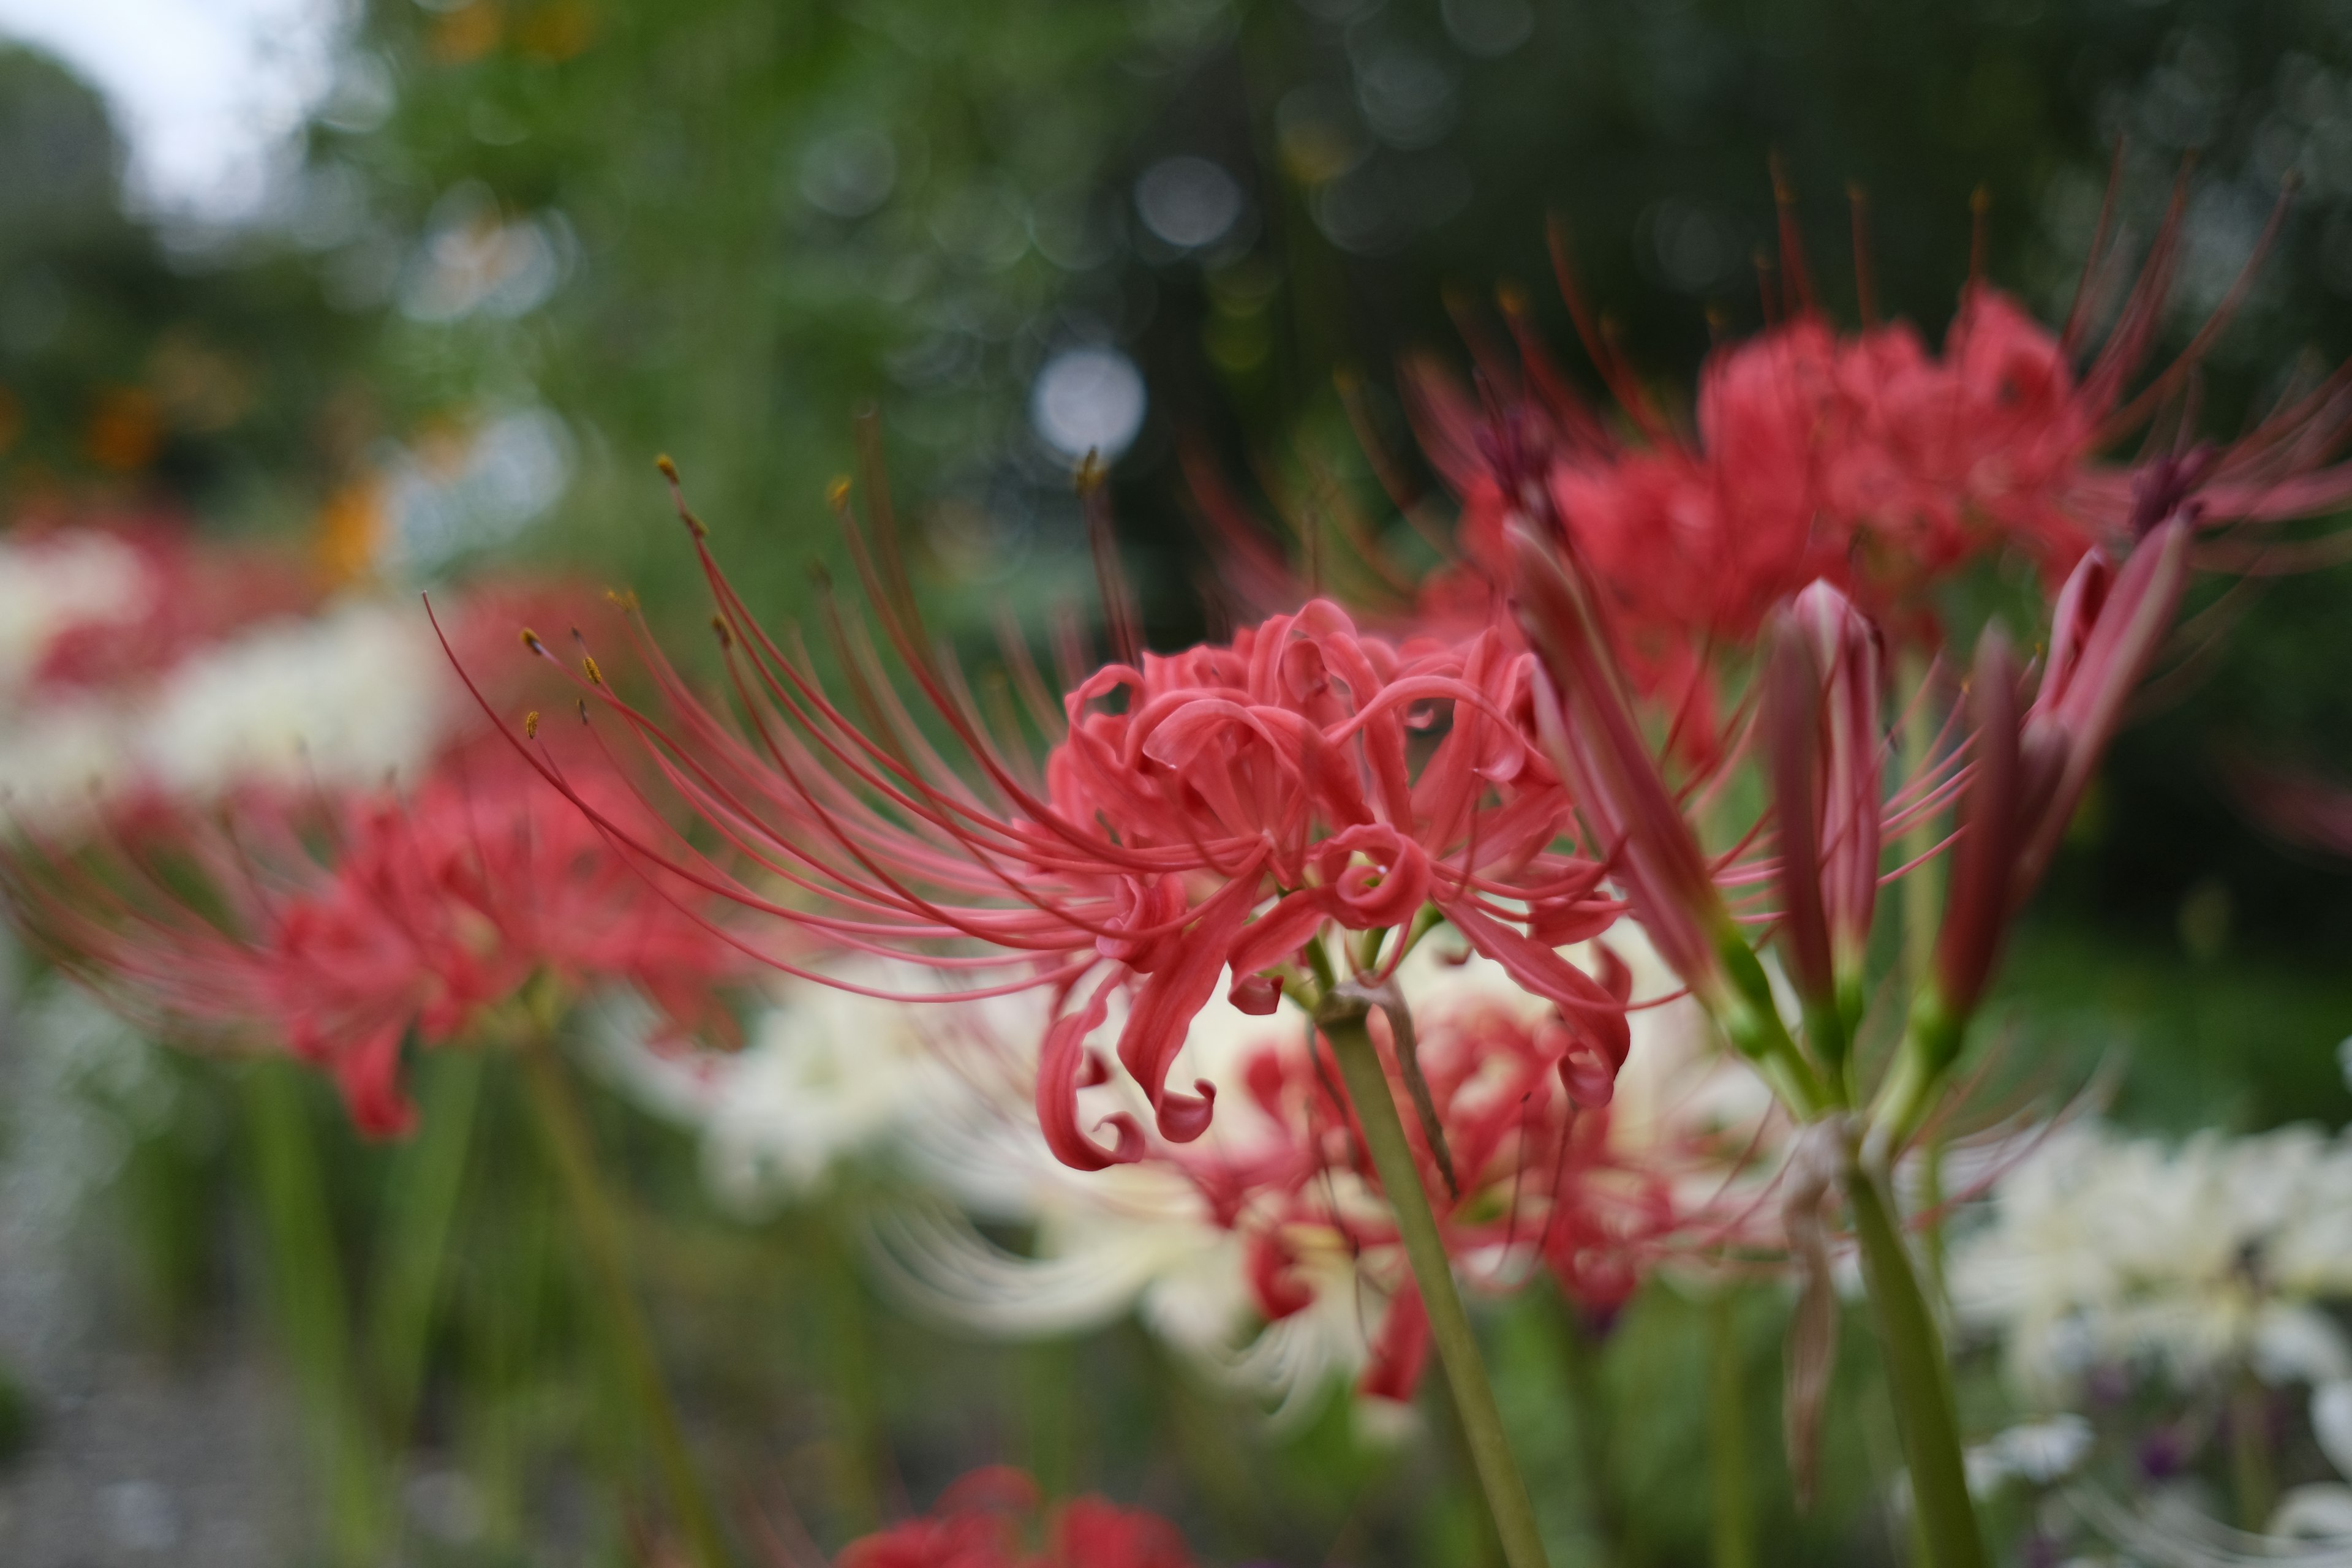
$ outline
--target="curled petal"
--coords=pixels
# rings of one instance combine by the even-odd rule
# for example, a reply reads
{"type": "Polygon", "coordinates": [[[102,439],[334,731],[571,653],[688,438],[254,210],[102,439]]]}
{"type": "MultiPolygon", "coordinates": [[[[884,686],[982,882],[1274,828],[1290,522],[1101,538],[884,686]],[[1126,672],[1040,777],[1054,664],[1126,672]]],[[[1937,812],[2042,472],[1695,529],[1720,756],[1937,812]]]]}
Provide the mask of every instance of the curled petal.
{"type": "Polygon", "coordinates": [[[1224,966],[1226,954],[1253,902],[1255,878],[1232,881],[1202,905],[1194,924],[1171,942],[1172,953],[1150,975],[1131,1008],[1118,1047],[1119,1058],[1150,1100],[1161,1135],[1180,1143],[1197,1139],[1209,1125],[1215,1089],[1206,1079],[1195,1083],[1196,1096],[1171,1090],[1165,1082],[1169,1068],[1185,1042],[1192,1019],[1207,1002],[1224,966]]]}
{"type": "Polygon", "coordinates": [[[1236,978],[1229,992],[1229,1000],[1237,1010],[1248,1016],[1264,1016],[1273,1015],[1278,1008],[1283,990],[1283,979],[1280,975],[1245,974],[1236,978]]]}
{"type": "Polygon", "coordinates": [[[1328,916],[1329,889],[1307,889],[1286,895],[1257,918],[1242,928],[1226,958],[1236,979],[1233,999],[1247,1012],[1239,991],[1244,980],[1267,965],[1286,960],[1295,954],[1328,916]]]}
{"type": "Polygon", "coordinates": [[[1249,1282],[1259,1310],[1268,1322],[1278,1321],[1309,1307],[1315,1299],[1312,1289],[1296,1275],[1296,1251],[1276,1234],[1259,1232],[1251,1238],[1246,1261],[1249,1282]]]}
{"type": "Polygon", "coordinates": [[[1156,956],[1167,939],[1166,931],[1185,911],[1186,897],[1181,878],[1171,872],[1150,879],[1129,878],[1121,881],[1118,898],[1118,912],[1108,923],[1111,933],[1097,937],[1095,945],[1102,956],[1147,973],[1155,965],[1156,956]]]}
{"type": "Polygon", "coordinates": [[[1097,1171],[1115,1164],[1134,1163],[1141,1158],[1145,1144],[1143,1134],[1130,1116],[1115,1112],[1101,1124],[1115,1129],[1115,1145],[1107,1151],[1079,1129],[1077,1119],[1077,1092],[1083,1085],[1099,1079],[1089,1079],[1090,1056],[1085,1043],[1087,1036],[1107,1018],[1109,994],[1118,979],[1114,975],[1103,981],[1079,1012],[1060,1015],[1049,1025],[1041,1051],[1035,1085],[1036,1110],[1048,1148],[1065,1164],[1080,1171],[1097,1171]]]}
{"type": "Polygon", "coordinates": [[[332,1069],[356,1129],[370,1139],[388,1139],[406,1136],[414,1128],[416,1112],[399,1084],[401,1050],[404,1030],[403,1021],[394,1017],[342,1047],[333,1059],[332,1069]]]}
{"type": "Polygon", "coordinates": [[[1425,1308],[1417,1289],[1408,1281],[1391,1302],[1380,1335],[1371,1348],[1371,1356],[1358,1387],[1363,1395],[1402,1403],[1410,1401],[1418,1386],[1429,1348],[1429,1326],[1425,1308]]]}
{"type": "Polygon", "coordinates": [[[1421,845],[1383,823],[1350,827],[1327,841],[1318,850],[1318,861],[1333,896],[1333,913],[1352,931],[1400,925],[1412,919],[1427,899],[1431,879],[1429,860],[1421,845]]]}
{"type": "Polygon", "coordinates": [[[1631,1041],[1622,1002],[1551,949],[1494,919],[1468,903],[1444,906],[1448,919],[1477,952],[1496,962],[1524,989],[1556,1004],[1570,1017],[1590,1025],[1622,1061],[1631,1041]]]}

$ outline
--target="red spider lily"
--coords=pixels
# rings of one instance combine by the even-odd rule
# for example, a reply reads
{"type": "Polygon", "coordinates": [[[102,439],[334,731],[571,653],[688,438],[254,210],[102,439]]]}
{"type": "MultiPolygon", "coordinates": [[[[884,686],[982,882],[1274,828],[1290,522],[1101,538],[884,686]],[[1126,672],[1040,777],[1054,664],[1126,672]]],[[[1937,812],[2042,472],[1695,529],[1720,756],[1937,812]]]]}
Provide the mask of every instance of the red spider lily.
{"type": "Polygon", "coordinates": [[[1980,640],[1969,692],[1971,755],[1946,908],[1929,981],[1915,997],[1901,1053],[1880,1095],[1873,1137],[1884,1150],[1898,1149],[1927,1112],[1933,1093],[1957,1058],[2011,920],[2038,885],[2137,688],[2169,629],[2185,587],[2193,510],[2183,504],[2149,531],[2118,573],[2101,550],[2088,553],[2069,579],[2055,606],[2047,665],[2032,705],[2021,712],[2019,664],[1997,627],[1980,640]]]}
{"type": "MultiPolygon", "coordinates": [[[[1574,1092],[1577,1031],[1560,1014],[1498,984],[1489,970],[1456,984],[1418,975],[1420,995],[1401,1052],[1397,1015],[1382,1010],[1370,1026],[1395,1097],[1419,1110],[1407,1132],[1449,1255],[1473,1286],[1505,1292],[1548,1268],[1569,1300],[1597,1321],[1614,1315],[1662,1256],[1719,1245],[1743,1234],[1741,1216],[1720,1212],[1719,1195],[1740,1160],[1653,1107],[1621,1125],[1619,1107],[1574,1092]]],[[[1269,1323],[1309,1309],[1333,1276],[1305,1264],[1343,1253],[1382,1289],[1393,1289],[1360,1388],[1374,1397],[1410,1398],[1429,1342],[1420,1298],[1403,1267],[1395,1224],[1324,1042],[1302,1049],[1287,1027],[1242,1058],[1239,1075],[1255,1118],[1231,1137],[1182,1146],[1155,1145],[1150,1157],[1176,1167],[1201,1191],[1213,1218],[1242,1239],[1255,1305],[1269,1323]]],[[[1613,995],[1630,994],[1632,973],[1604,948],[1599,965],[1613,995]]]]}
{"type": "Polygon", "coordinates": [[[1849,1036],[1863,1008],[1863,972],[1878,888],[1882,815],[1880,674],[1883,654],[1877,630],[1834,586],[1816,582],[1779,616],[1764,676],[1764,726],[1778,831],[1784,909],[1780,938],[1790,973],[1812,1013],[1817,1038],[1849,1036]]]}
{"type": "Polygon", "coordinates": [[[1579,574],[1570,572],[1532,530],[1518,525],[1511,535],[1518,558],[1517,614],[1538,663],[1534,713],[1544,742],[1570,784],[1596,843],[1610,849],[1612,872],[1662,957],[1712,1012],[1731,1003],[1733,977],[1725,965],[1747,952],[1702,849],[1641,733],[1603,625],[1579,574]]]}
{"type": "MultiPolygon", "coordinates": [[[[616,981],[642,988],[684,1029],[714,1023],[709,992],[735,965],[736,952],[607,843],[594,825],[499,745],[447,756],[412,795],[383,791],[314,802],[256,794],[212,815],[152,810],[121,826],[103,847],[74,850],[28,840],[0,855],[0,888],[26,934],[58,964],[164,1037],[226,1045],[281,1047],[332,1073],[361,1130],[379,1137],[405,1131],[413,1114],[398,1083],[404,1040],[437,1045],[513,1027],[497,1017],[541,978],[567,991],[616,981]]],[[[585,760],[570,770],[574,788],[615,819],[635,811],[633,794],[585,760]]],[[[658,830],[639,815],[626,816],[642,835],[658,830]]]]}
{"type": "Polygon", "coordinates": [[[1861,959],[1875,900],[1880,841],[1937,809],[1954,787],[1950,760],[1882,795],[1875,631],[1839,594],[1824,584],[1792,606],[1766,679],[1771,774],[1782,808],[1778,879],[1790,904],[1782,915],[1800,986],[1826,1033],[1814,1041],[1832,1081],[1822,1083],[1780,1022],[1769,983],[1720,886],[1757,874],[1711,865],[1641,731],[1606,625],[1580,571],[1533,527],[1519,521],[1509,531],[1516,562],[1514,610],[1538,659],[1536,716],[1543,739],[1570,786],[1595,844],[1608,848],[1611,875],[1663,958],[1740,1049],[1757,1058],[1793,1110],[1821,1110],[1843,1052],[1844,1013],[1859,1014],[1861,959]]]}
{"type": "Polygon", "coordinates": [[[1214,1089],[1173,1089],[1166,1079],[1193,1017],[1228,972],[1236,1005],[1267,1013],[1331,930],[1367,933],[1349,962],[1383,974],[1436,916],[1576,1022],[1608,1064],[1622,1061],[1627,1036],[1620,1002],[1555,951],[1605,928],[1619,907],[1598,890],[1600,867],[1553,847],[1568,820],[1568,796],[1528,736],[1528,660],[1492,629],[1454,642],[1370,637],[1327,601],[1176,655],[1139,654],[1069,680],[1057,713],[1018,646],[1007,649],[1037,726],[1060,736],[1038,774],[1020,763],[1017,739],[983,721],[960,675],[933,658],[902,583],[884,583],[893,554],[851,531],[880,622],[967,766],[954,767],[923,739],[869,648],[845,633],[842,648],[865,724],[836,704],[803,654],[788,652],[748,616],[688,512],[744,722],[731,722],[698,699],[632,621],[629,625],[676,724],[669,730],[615,693],[590,658],[575,683],[647,742],[659,769],[738,859],[680,858],[605,824],[665,869],[834,945],[974,972],[1014,966],[1013,978],[961,994],[969,997],[1045,985],[1055,998],[1037,1072],[1037,1115],[1055,1154],[1081,1170],[1139,1159],[1146,1142],[1133,1117],[1111,1115],[1107,1146],[1078,1125],[1077,1093],[1110,1070],[1087,1044],[1120,990],[1129,998],[1116,1056],[1145,1094],[1162,1138],[1187,1142],[1209,1126],[1214,1089]]]}
{"type": "Polygon", "coordinates": [[[1717,349],[1700,372],[1695,435],[1684,435],[1653,408],[1624,356],[1593,326],[1555,236],[1560,279],[1586,349],[1621,407],[1612,421],[1587,404],[1549,359],[1514,300],[1506,300],[1520,363],[1481,353],[1483,405],[1423,363],[1407,367],[1423,449],[1462,500],[1461,565],[1423,588],[1423,611],[1481,610],[1512,574],[1507,529],[1514,514],[1539,518],[1573,546],[1610,617],[1621,656],[1643,690],[1687,689],[1709,646],[1748,643],[1774,606],[1818,579],[1832,582],[1906,641],[1935,636],[1926,590],[1977,559],[2014,552],[2054,580],[2093,545],[2123,546],[2158,517],[2180,510],[2203,534],[2205,564],[2271,572],[2341,558],[2344,541],[2280,541],[2269,525],[2323,515],[2352,500],[2352,465],[2334,461],[2352,430],[2352,364],[2281,405],[2227,447],[2190,447],[2175,398],[2235,311],[2255,262],[2182,353],[2145,380],[2180,258],[2183,187],[2096,353],[2076,368],[2112,263],[2104,219],[2070,321],[2053,333],[2000,292],[1972,279],[1938,355],[1903,322],[1837,331],[1816,308],[1790,224],[1782,225],[1786,319],[1752,339],[1717,349]],[[2126,436],[2150,429],[2151,455],[2121,466],[2105,458],[2126,436]],[[2169,504],[2150,510],[2149,486],[2172,492],[2169,504]]]}
{"type": "Polygon", "coordinates": [[[929,1514],[854,1542],[835,1559],[836,1568],[1191,1568],[1192,1557],[1174,1525],[1145,1510],[1119,1509],[1098,1497],[1083,1497],[1053,1509],[1045,1522],[1043,1551],[1033,1552],[1024,1543],[1023,1520],[1035,1518],[1042,1505],[1037,1488],[1024,1474],[995,1466],[971,1472],[947,1489],[929,1514]]]}
{"type": "Polygon", "coordinates": [[[1935,1004],[1957,1022],[1973,1011],[2010,919],[2038,885],[2134,693],[2168,632],[2186,584],[2190,521],[2179,510],[2146,536],[2118,573],[2102,550],[2088,553],[2067,582],[2054,610],[2048,660],[2034,702],[2020,716],[2016,660],[1996,630],[1980,644],[1970,699],[1976,759],[1962,805],[1962,835],[1955,858],[1949,902],[1937,946],[1935,1004]]]}

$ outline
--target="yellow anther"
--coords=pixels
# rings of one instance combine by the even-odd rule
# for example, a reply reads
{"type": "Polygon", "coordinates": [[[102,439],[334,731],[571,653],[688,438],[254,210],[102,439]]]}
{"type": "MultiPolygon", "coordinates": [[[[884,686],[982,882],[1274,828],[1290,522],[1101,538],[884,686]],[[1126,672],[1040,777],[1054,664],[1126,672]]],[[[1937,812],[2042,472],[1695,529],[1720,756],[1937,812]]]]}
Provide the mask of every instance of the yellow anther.
{"type": "Polygon", "coordinates": [[[520,643],[530,652],[541,657],[549,657],[543,644],[536,633],[529,627],[521,628],[520,635],[520,643]]]}
{"type": "Polygon", "coordinates": [[[733,643],[733,637],[730,630],[722,616],[715,613],[710,616],[710,624],[722,649],[731,649],[733,643]]]}
{"type": "Polygon", "coordinates": [[[845,504],[851,490],[851,479],[846,475],[835,478],[827,487],[826,497],[828,505],[838,508],[845,504]]]}
{"type": "Polygon", "coordinates": [[[536,710],[526,712],[523,728],[526,739],[535,739],[539,728],[540,715],[536,710]]]}
{"type": "Polygon", "coordinates": [[[601,687],[604,683],[599,668],[593,656],[583,654],[583,668],[587,679],[593,684],[601,687]]]}

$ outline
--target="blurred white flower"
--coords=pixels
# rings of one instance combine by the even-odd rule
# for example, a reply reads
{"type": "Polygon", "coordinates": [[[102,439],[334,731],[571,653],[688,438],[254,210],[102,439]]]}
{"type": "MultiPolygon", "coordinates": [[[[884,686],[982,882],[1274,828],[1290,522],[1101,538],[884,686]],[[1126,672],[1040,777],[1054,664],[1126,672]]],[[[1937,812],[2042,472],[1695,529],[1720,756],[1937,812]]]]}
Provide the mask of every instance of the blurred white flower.
{"type": "Polygon", "coordinates": [[[2327,1382],[2352,1374],[2352,1348],[2316,1303],[2352,1296],[2352,1142],[2303,1126],[2236,1141],[2206,1132],[2176,1148],[2084,1123],[2060,1130],[1998,1182],[1988,1224],[1955,1246],[1948,1278],[1960,1322],[2000,1337],[2014,1376],[2037,1398],[2063,1397],[2083,1373],[2098,1365],[2149,1365],[2186,1385],[2243,1367],[2270,1383],[2327,1382]]]}
{"type": "Polygon", "coordinates": [[[0,710],[13,703],[37,672],[49,651],[67,634],[84,626],[121,625],[144,612],[157,585],[139,550],[113,533],[97,530],[75,530],[29,541],[0,540],[0,710]]]}
{"type": "Polygon", "coordinates": [[[269,621],[183,658],[143,690],[92,694],[43,705],[0,731],[0,791],[22,819],[68,828],[109,802],[148,793],[180,801],[203,802],[236,786],[372,786],[419,764],[444,738],[455,708],[446,662],[421,613],[412,605],[356,599],[311,619],[269,621]]]}
{"type": "Polygon", "coordinates": [[[369,788],[421,763],[442,739],[448,722],[455,682],[425,616],[412,605],[358,599],[334,607],[314,619],[270,624],[188,658],[171,671],[145,713],[138,750],[149,778],[174,797],[204,799],[239,784],[369,788]]]}
{"type": "Polygon", "coordinates": [[[2012,1478],[2034,1485],[2047,1485],[2069,1475],[2089,1453],[2095,1438],[2089,1421],[2074,1413],[2062,1413],[2048,1419],[2008,1427],[1986,1443],[1969,1448],[1965,1457],[1968,1483],[1972,1492],[1986,1496],[2012,1478]]]}
{"type": "MultiPolygon", "coordinates": [[[[953,1071],[933,1047],[924,1026],[932,1008],[803,981],[781,981],[776,1000],[756,1021],[744,1049],[731,1055],[680,1054],[651,1044],[660,1021],[652,1008],[630,997],[610,1001],[599,1041],[603,1062],[625,1089],[654,1111],[702,1131],[704,1176],[717,1196],[740,1214],[763,1215],[820,1191],[838,1163],[886,1150],[959,1085],[953,1071]]],[[[910,965],[862,961],[835,965],[830,973],[845,984],[905,994],[940,988],[940,976],[910,965]]]]}

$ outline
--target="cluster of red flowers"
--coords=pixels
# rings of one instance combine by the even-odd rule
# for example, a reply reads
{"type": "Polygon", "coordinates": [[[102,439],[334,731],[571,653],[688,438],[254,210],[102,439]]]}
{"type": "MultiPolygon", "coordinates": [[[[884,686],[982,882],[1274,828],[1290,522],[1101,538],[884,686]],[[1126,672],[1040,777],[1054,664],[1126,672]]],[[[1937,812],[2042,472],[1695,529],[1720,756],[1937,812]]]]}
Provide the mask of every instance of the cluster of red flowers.
{"type": "MultiPolygon", "coordinates": [[[[1383,1013],[1372,1026],[1394,1096],[1424,1110],[1407,1124],[1409,1140],[1449,1252],[1493,1289],[1523,1283],[1532,1261],[1549,1268],[1566,1295],[1597,1321],[1605,1321],[1633,1293],[1644,1266],[1675,1238],[1687,1239],[1697,1205],[1677,1189],[1676,1178],[1698,1164],[1695,1152],[1665,1142],[1632,1149],[1613,1134],[1614,1107],[1581,1105],[1560,1084],[1561,1067],[1577,1059],[1560,1016],[1489,994],[1446,996],[1411,1017],[1383,1013]],[[1397,1029],[1409,1029],[1419,1084],[1406,1072],[1397,1029]]],[[[1216,1218],[1244,1238],[1252,1292],[1263,1318],[1274,1323],[1313,1304],[1316,1284],[1299,1272],[1301,1245],[1344,1247],[1350,1257],[1386,1256],[1394,1291],[1361,1386],[1368,1394],[1410,1399],[1427,1350],[1427,1322],[1417,1290],[1397,1259],[1395,1218],[1378,1198],[1381,1185],[1324,1046],[1311,1042],[1312,1057],[1270,1043],[1244,1061],[1241,1084],[1274,1134],[1240,1156],[1171,1154],[1204,1194],[1216,1218]]],[[[1603,961],[1603,982],[1622,1000],[1631,982],[1622,963],[1603,961]]]]}
{"type": "MultiPolygon", "coordinates": [[[[1775,607],[1816,581],[1835,584],[1901,643],[1933,647],[1941,638],[1935,589],[1976,562],[2006,558],[2027,563],[2053,588],[2088,548],[2125,549],[2154,520],[2140,492],[2151,480],[2174,494],[2213,565],[2269,571],[2339,557],[2337,543],[2282,541],[2272,525],[2327,514],[2352,500],[2352,466],[2333,461],[2352,427],[2352,374],[2292,393],[2228,447],[2190,447],[2170,404],[2228,322],[2270,236],[2232,291],[2179,357],[2148,374],[2182,250],[2179,195],[2135,282],[2119,300],[2102,288],[2116,268],[2104,222],[2069,321],[2053,332],[2008,295],[1971,279],[1938,353],[1906,321],[1838,330],[1816,305],[1791,223],[1782,223],[1783,318],[1753,337],[1723,344],[1702,366],[1689,426],[1659,409],[1632,365],[1590,315],[1556,236],[1555,262],[1583,344],[1617,406],[1596,407],[1550,359],[1515,296],[1505,300],[1518,360],[1481,350],[1477,397],[1425,359],[1409,363],[1406,385],[1423,452],[1461,503],[1451,563],[1416,583],[1389,562],[1375,575],[1409,592],[1417,626],[1489,623],[1515,580],[1507,527],[1517,516],[1543,520],[1552,548],[1572,552],[1592,585],[1628,675],[1641,689],[1694,708],[1685,738],[1710,742],[1717,653],[1750,646],[1775,607]],[[2137,464],[2116,465],[2105,454],[2143,428],[2154,450],[2137,464]],[[2096,353],[2082,363],[2094,321],[2112,316],[2096,353]]],[[[1241,579],[1276,597],[1296,589],[1203,470],[1195,477],[1241,579]]]]}
{"type": "MultiPolygon", "coordinates": [[[[739,956],[673,891],[614,850],[597,826],[542,783],[502,740],[475,740],[445,748],[418,784],[342,793],[248,789],[215,807],[148,805],[115,821],[99,844],[60,842],[29,832],[0,863],[0,884],[38,949],[163,1036],[236,1049],[282,1047],[333,1075],[360,1129],[375,1136],[405,1131],[413,1114],[398,1082],[404,1044],[437,1045],[528,1029],[526,988],[541,981],[568,996],[595,984],[629,984],[656,1001],[684,1031],[724,1025],[713,991],[740,965],[739,956]]],[[[576,790],[644,837],[659,829],[592,737],[562,742],[576,790]]],[[[503,624],[514,601],[489,595],[458,635],[478,654],[485,648],[485,618],[503,624]]]]}
{"type": "Polygon", "coordinates": [[[1015,1469],[992,1468],[971,1472],[947,1489],[929,1514],[854,1542],[836,1557],[835,1568],[1191,1568],[1193,1560],[1181,1534],[1167,1521],[1141,1510],[1123,1510],[1096,1496],[1078,1499],[1053,1509],[1044,1522],[1042,1550],[1024,1546],[1023,1520],[1037,1516],[1042,1501],[1034,1483],[1015,1469]]]}
{"type": "Polygon", "coordinates": [[[2048,571],[2062,571],[2095,537],[2077,494],[2096,421],[2082,404],[2058,341],[1998,292],[1970,289],[1939,357],[1900,322],[1842,335],[1813,312],[1717,353],[1701,372],[1695,439],[1653,422],[1650,443],[1631,448],[1547,420],[1540,402],[1518,411],[1516,463],[1458,396],[1425,376],[1420,399],[1428,451],[1465,500],[1461,547],[1491,581],[1508,580],[1501,537],[1507,517],[1526,506],[1523,487],[1539,484],[1605,593],[1633,652],[1653,668],[1704,638],[1736,647],[1752,639],[1773,606],[1816,580],[1837,583],[1877,616],[1908,617],[1925,608],[1922,590],[1981,554],[2015,550],[2048,571]]]}

